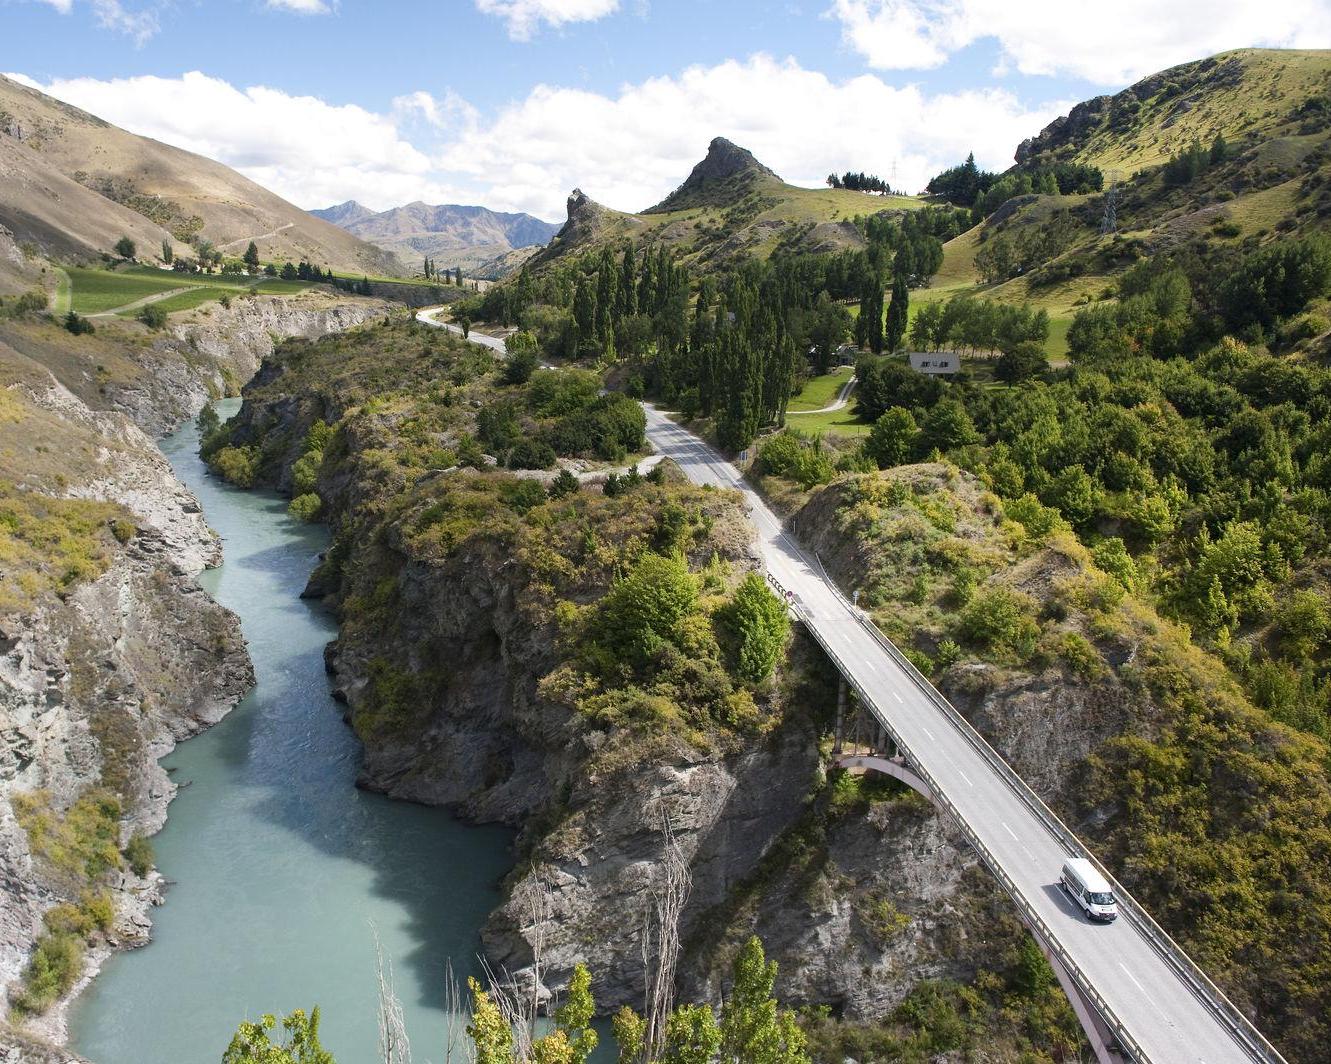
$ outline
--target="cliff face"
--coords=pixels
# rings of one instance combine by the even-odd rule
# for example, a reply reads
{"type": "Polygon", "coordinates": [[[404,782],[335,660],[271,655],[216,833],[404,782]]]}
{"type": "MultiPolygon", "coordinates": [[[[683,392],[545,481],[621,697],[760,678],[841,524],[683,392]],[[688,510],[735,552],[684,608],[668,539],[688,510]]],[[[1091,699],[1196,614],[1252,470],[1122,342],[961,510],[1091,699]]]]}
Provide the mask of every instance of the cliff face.
{"type": "MultiPolygon", "coordinates": [[[[212,601],[194,580],[198,570],[220,559],[219,545],[192,493],[179,482],[152,441],[121,414],[93,411],[41,367],[0,343],[0,511],[7,539],[5,571],[0,578],[0,898],[0,984],[13,1004],[34,945],[50,930],[44,916],[57,905],[85,906],[91,890],[109,901],[109,918],[80,944],[87,953],[71,994],[92,976],[109,950],[146,943],[151,906],[161,901],[162,880],[151,868],[139,876],[118,852],[135,834],[150,835],[161,827],[175,788],[156,761],[175,744],[218,720],[249,688],[254,678],[236,617],[212,601]],[[79,834],[78,819],[90,802],[109,816],[110,850],[99,855],[97,873],[69,855],[79,834]]],[[[27,1022],[29,1031],[56,1043],[63,1040],[66,994],[42,1015],[27,1022]]],[[[43,1059],[30,1044],[0,1033],[0,1059],[43,1059]]]]}
{"type": "Polygon", "coordinates": [[[164,435],[195,414],[208,399],[239,392],[280,340],[290,337],[314,338],[347,329],[384,316],[392,306],[382,301],[314,290],[295,296],[240,298],[227,308],[215,303],[173,318],[161,333],[153,333],[135,323],[98,318],[96,335],[75,338],[57,324],[36,320],[0,323],[0,340],[49,369],[60,382],[91,409],[123,413],[152,438],[164,435]]]}

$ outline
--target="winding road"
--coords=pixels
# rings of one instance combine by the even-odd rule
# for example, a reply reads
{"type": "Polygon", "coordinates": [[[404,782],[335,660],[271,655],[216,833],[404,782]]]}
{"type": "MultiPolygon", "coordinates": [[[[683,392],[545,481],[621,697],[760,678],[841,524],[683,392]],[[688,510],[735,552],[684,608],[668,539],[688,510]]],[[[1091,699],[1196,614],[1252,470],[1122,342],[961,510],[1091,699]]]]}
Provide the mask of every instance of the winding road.
{"type": "MultiPolygon", "coordinates": [[[[815,560],[800,547],[736,468],[715,449],[650,405],[645,405],[648,438],[658,451],[676,462],[692,482],[740,492],[759,535],[756,544],[771,579],[787,592],[797,614],[898,745],[908,765],[924,779],[933,802],[953,818],[1013,900],[1051,959],[1101,1061],[1129,1059],[1152,1064],[1235,1064],[1252,1061],[1283,1062],[1283,1058],[1120,888],[1121,918],[1110,925],[1091,925],[1057,885],[1063,860],[1089,852],[843,595],[815,560]]],[[[473,333],[473,341],[502,350],[502,342],[473,333]]],[[[422,312],[422,322],[448,327],[422,312]]]]}

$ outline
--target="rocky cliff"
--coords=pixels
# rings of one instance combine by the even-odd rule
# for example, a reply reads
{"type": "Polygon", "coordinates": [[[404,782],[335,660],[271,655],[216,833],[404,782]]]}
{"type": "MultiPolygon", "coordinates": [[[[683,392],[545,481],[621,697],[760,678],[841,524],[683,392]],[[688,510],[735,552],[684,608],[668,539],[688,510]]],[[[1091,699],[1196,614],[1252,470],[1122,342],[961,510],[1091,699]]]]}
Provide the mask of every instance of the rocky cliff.
{"type": "Polygon", "coordinates": [[[0,321],[0,339],[49,369],[60,382],[92,409],[122,412],[152,438],[165,434],[196,413],[208,399],[237,393],[281,339],[292,337],[314,338],[344,330],[384,316],[393,306],[383,301],[312,289],[297,296],[243,298],[234,300],[229,308],[214,304],[173,316],[165,329],[154,333],[136,322],[99,318],[95,335],[74,337],[54,323],[38,318],[20,321],[0,321]]]}
{"type": "MultiPolygon", "coordinates": [[[[176,743],[217,721],[252,684],[252,672],[237,619],[209,598],[194,578],[221,553],[193,495],[177,479],[151,440],[122,414],[93,411],[38,364],[0,343],[0,521],[6,535],[0,587],[0,898],[0,983],[10,1004],[36,1001],[25,973],[36,944],[57,941],[66,964],[39,1008],[23,1008],[29,1031],[57,1043],[64,1037],[64,1006],[111,950],[146,943],[151,906],[160,902],[163,883],[148,861],[121,855],[134,836],[148,836],[160,828],[175,788],[157,762],[176,743]]],[[[0,1034],[0,1059],[40,1060],[35,1044],[0,1034]]]]}

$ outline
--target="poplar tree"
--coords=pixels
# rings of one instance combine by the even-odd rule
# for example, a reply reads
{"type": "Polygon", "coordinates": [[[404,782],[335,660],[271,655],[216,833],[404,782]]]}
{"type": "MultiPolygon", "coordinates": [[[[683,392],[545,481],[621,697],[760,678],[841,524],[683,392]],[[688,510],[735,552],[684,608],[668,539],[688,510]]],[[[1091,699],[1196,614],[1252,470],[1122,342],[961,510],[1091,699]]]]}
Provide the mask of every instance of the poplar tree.
{"type": "Polygon", "coordinates": [[[887,310],[886,325],[886,349],[890,352],[898,350],[906,333],[908,318],[909,290],[904,276],[899,272],[893,282],[891,303],[887,310]]]}

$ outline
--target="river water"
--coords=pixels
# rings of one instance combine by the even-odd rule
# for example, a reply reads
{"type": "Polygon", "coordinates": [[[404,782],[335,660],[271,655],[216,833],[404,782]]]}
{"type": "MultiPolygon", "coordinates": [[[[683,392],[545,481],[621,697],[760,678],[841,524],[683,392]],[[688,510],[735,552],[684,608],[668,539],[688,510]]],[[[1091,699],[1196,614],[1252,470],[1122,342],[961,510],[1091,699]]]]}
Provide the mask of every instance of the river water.
{"type": "MultiPolygon", "coordinates": [[[[182,786],[165,827],[153,840],[160,870],[173,882],[165,905],[155,910],[152,944],[112,958],[76,1005],[71,1018],[71,1046],[96,1064],[217,1064],[239,1021],[317,1004],[322,1010],[322,1042],[341,1064],[369,1064],[377,1055],[374,929],[393,968],[416,1060],[442,1062],[441,1046],[450,1023],[440,994],[447,959],[462,976],[476,972],[480,925],[497,900],[498,881],[510,865],[510,831],[461,825],[442,811],[385,799],[354,788],[360,749],[329,693],[321,651],[336,629],[326,610],[297,598],[327,537],[324,527],[301,524],[285,516],[286,501],[271,493],[239,491],[207,475],[197,455],[198,435],[192,423],[161,442],[162,449],[224,540],[225,564],[200,578],[208,591],[240,616],[257,672],[257,687],[218,726],[183,744],[163,762],[182,786]]],[[[239,406],[233,399],[217,404],[224,420],[239,406]]]]}

